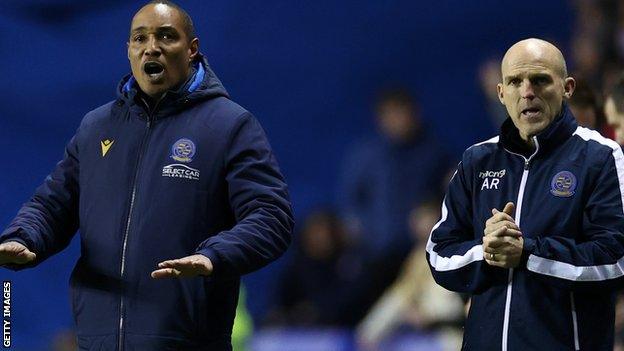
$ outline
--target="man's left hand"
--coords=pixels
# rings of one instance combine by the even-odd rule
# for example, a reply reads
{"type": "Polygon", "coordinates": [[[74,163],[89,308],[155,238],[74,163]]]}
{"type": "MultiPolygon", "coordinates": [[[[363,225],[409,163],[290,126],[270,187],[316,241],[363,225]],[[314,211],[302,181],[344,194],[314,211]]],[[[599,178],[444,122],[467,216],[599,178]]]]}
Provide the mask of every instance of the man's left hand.
{"type": "Polygon", "coordinates": [[[160,278],[183,277],[192,277],[202,275],[207,276],[211,274],[213,270],[212,262],[206,256],[199,254],[189,256],[178,259],[164,261],[158,264],[158,269],[151,273],[151,277],[156,279],[160,278]]]}
{"type": "Polygon", "coordinates": [[[523,240],[522,236],[514,235],[509,235],[507,227],[502,227],[483,238],[483,242],[484,258],[489,265],[505,268],[514,268],[518,266],[520,262],[523,249],[523,240]]]}

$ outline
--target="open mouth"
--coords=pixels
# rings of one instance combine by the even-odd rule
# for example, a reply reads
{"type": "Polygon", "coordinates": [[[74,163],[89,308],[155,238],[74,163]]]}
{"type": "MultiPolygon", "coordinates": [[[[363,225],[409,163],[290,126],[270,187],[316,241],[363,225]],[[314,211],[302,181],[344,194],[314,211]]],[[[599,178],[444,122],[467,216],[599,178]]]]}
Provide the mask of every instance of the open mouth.
{"type": "Polygon", "coordinates": [[[522,110],[521,113],[524,116],[530,118],[535,117],[542,111],[537,107],[530,107],[522,110]]]}
{"type": "Polygon", "coordinates": [[[161,63],[153,61],[150,61],[145,63],[143,68],[145,73],[149,76],[153,78],[155,78],[161,76],[164,71],[164,67],[161,63]]]}

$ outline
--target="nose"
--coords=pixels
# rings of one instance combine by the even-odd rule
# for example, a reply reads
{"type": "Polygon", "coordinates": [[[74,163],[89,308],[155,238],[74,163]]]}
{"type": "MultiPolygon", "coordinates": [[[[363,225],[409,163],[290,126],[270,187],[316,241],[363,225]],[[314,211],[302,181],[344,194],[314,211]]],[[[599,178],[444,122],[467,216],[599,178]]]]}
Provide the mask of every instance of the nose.
{"type": "Polygon", "coordinates": [[[148,39],[146,44],[145,55],[150,56],[158,56],[161,54],[161,50],[159,46],[159,44],[155,36],[151,35],[150,35],[148,39]]]}
{"type": "Polygon", "coordinates": [[[524,98],[528,99],[532,99],[535,97],[535,93],[534,88],[531,83],[530,80],[526,79],[527,80],[524,80],[521,86],[521,96],[524,98]]]}

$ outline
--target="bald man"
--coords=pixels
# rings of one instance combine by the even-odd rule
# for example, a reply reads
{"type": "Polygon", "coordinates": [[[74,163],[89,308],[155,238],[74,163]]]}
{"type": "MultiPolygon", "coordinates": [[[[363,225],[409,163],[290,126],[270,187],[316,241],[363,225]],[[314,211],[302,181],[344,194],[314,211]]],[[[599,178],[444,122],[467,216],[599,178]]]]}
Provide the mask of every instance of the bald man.
{"type": "Polygon", "coordinates": [[[260,268],[279,257],[288,248],[293,222],[287,188],[265,134],[256,118],[232,100],[202,54],[189,15],[171,1],[159,0],[142,7],[132,19],[127,46],[127,55],[132,73],[123,78],[118,86],[117,99],[88,113],[67,147],[65,156],[0,237],[0,264],[15,269],[33,267],[66,247],[76,231],[80,229],[81,255],[69,281],[79,350],[199,350],[212,351],[231,350],[231,334],[239,292],[240,275],[260,268]]]}
{"type": "Polygon", "coordinates": [[[575,82],[567,73],[564,57],[554,45],[539,39],[527,39],[514,44],[506,53],[501,64],[502,81],[497,87],[498,95],[509,116],[502,125],[499,136],[476,144],[466,150],[451,181],[442,206],[442,217],[432,231],[425,250],[434,279],[446,289],[471,294],[471,305],[465,328],[463,350],[510,350],[613,350],[615,288],[622,283],[624,274],[624,156],[618,144],[594,131],[578,126],[566,103],[574,92],[575,82]]]}

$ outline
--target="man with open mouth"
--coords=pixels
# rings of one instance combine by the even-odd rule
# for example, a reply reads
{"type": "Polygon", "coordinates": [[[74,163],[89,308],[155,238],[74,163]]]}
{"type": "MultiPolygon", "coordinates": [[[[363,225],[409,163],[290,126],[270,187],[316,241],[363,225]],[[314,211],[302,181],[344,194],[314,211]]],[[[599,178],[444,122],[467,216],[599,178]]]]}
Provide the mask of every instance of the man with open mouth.
{"type": "Polygon", "coordinates": [[[514,44],[503,57],[501,65],[501,82],[497,87],[500,102],[505,106],[509,117],[502,125],[500,135],[467,148],[451,181],[442,206],[442,217],[431,232],[426,251],[432,273],[437,282],[447,289],[471,295],[470,309],[465,325],[462,350],[490,351],[553,350],[613,350],[615,298],[616,288],[624,283],[624,155],[618,144],[594,131],[578,125],[567,104],[575,89],[575,80],[568,76],[564,56],[554,45],[539,39],[527,39],[514,44]]]}
{"type": "Polygon", "coordinates": [[[185,11],[169,0],[151,1],[136,13],[131,23],[127,53],[132,73],[120,81],[117,99],[88,113],[67,147],[64,157],[0,237],[0,264],[16,270],[35,266],[66,247],[77,230],[81,232],[81,254],[70,280],[72,304],[80,350],[231,350],[231,335],[241,275],[258,269],[278,258],[290,244],[293,220],[287,187],[265,134],[256,118],[232,100],[200,51],[191,19],[185,11]]]}

